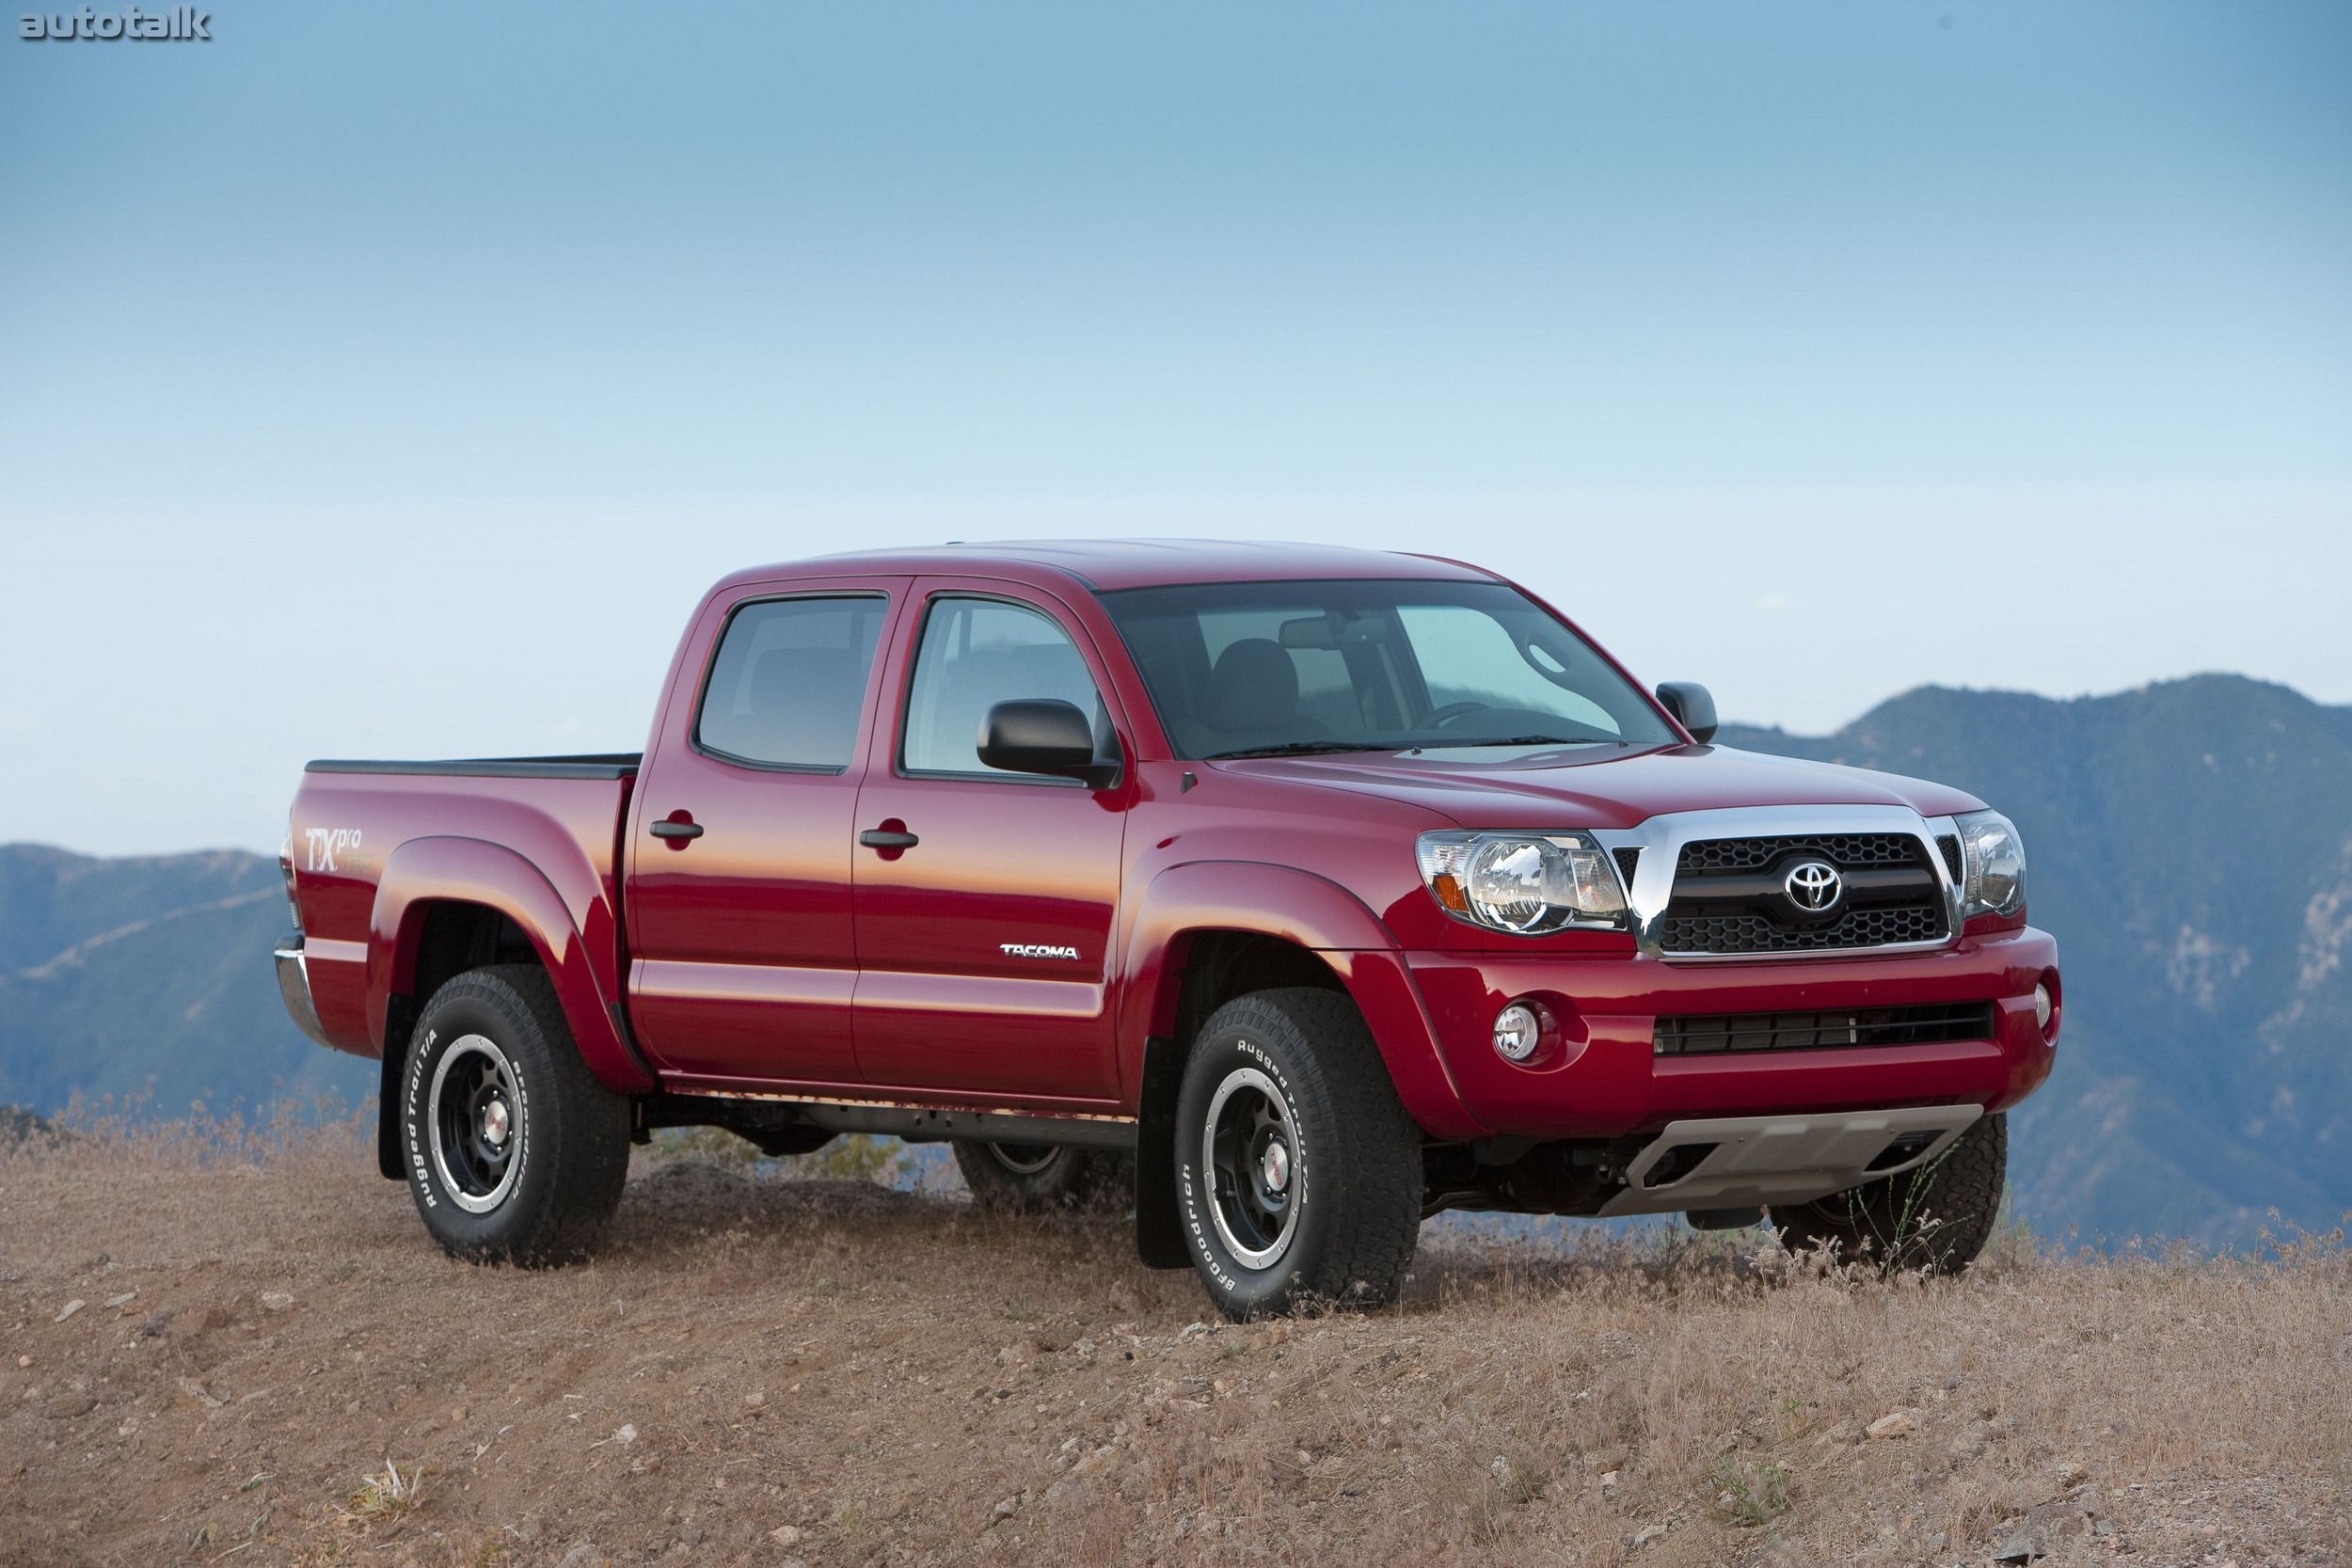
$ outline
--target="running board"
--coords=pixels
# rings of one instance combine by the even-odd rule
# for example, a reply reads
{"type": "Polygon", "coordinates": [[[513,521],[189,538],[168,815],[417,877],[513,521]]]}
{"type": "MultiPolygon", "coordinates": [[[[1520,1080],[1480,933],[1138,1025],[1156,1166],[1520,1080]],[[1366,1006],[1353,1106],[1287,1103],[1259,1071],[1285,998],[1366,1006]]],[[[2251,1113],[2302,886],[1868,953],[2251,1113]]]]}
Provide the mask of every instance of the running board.
{"type": "Polygon", "coordinates": [[[1133,1150],[1137,1145],[1137,1126],[1135,1118],[1100,1116],[1058,1117],[872,1102],[829,1101],[773,1094],[737,1094],[668,1091],[640,1100],[639,1124],[646,1129],[681,1126],[720,1126],[750,1137],[793,1130],[816,1129],[823,1132],[887,1135],[916,1143],[975,1138],[992,1142],[1133,1150]]]}
{"type": "Polygon", "coordinates": [[[1136,1146],[1136,1125],[1134,1121],[1094,1117],[1063,1117],[836,1103],[811,1103],[797,1107],[803,1120],[832,1132],[893,1135],[908,1142],[937,1142],[966,1137],[993,1142],[1131,1150],[1136,1146]]]}
{"type": "Polygon", "coordinates": [[[1983,1115],[1981,1106],[1967,1104],[1891,1110],[1675,1121],[1655,1135],[1627,1167],[1627,1187],[1598,1211],[1603,1217],[1808,1202],[1919,1166],[1939,1155],[1983,1115]]]}

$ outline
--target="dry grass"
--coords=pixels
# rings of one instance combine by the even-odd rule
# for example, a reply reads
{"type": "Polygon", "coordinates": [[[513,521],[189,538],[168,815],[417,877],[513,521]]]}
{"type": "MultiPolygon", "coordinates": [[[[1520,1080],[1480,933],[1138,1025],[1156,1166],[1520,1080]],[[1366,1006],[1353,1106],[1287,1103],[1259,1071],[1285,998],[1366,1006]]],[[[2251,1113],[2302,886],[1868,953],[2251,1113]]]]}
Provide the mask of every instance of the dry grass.
{"type": "Polygon", "coordinates": [[[1140,1271],[1116,1221],[991,1219],[954,1196],[766,1170],[694,1145],[642,1156],[610,1248],[594,1265],[544,1274],[462,1267],[431,1251],[402,1188],[378,1180],[357,1130],[106,1129],[0,1161],[0,1563],[1580,1563],[1978,1562],[2027,1528],[2063,1562],[2352,1563],[2352,1258],[2336,1239],[2295,1241],[2254,1259],[2051,1258],[2016,1236],[1963,1282],[1863,1281],[1807,1267],[1756,1238],[1514,1243],[1432,1233],[1406,1302],[1378,1315],[1218,1328],[1190,1275],[1140,1271]]]}
{"type": "Polygon", "coordinates": [[[350,1514],[358,1524],[381,1524],[418,1508],[422,1502],[423,1466],[419,1463],[405,1476],[396,1463],[387,1455],[382,1472],[368,1474],[352,1495],[350,1514]]]}

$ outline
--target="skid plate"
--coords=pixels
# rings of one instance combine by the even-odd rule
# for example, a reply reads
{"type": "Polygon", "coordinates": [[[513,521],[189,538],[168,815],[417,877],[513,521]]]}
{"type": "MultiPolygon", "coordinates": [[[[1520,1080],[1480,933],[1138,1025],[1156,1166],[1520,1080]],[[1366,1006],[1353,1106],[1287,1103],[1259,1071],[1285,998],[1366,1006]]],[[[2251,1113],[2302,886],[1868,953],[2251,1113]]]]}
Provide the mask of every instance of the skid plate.
{"type": "Polygon", "coordinates": [[[1974,1104],[1884,1110],[1684,1120],[1671,1123],[1652,1139],[1628,1167],[1629,1187],[1599,1211],[1607,1216],[1807,1202],[1918,1166],[1935,1158],[1984,1114],[1974,1104]],[[1658,1166],[1676,1148],[1709,1145],[1712,1150],[1677,1178],[1650,1184],[1658,1166]],[[1917,1132],[1933,1135],[1908,1158],[1876,1169],[1867,1168],[1898,1137],[1917,1132]]]}

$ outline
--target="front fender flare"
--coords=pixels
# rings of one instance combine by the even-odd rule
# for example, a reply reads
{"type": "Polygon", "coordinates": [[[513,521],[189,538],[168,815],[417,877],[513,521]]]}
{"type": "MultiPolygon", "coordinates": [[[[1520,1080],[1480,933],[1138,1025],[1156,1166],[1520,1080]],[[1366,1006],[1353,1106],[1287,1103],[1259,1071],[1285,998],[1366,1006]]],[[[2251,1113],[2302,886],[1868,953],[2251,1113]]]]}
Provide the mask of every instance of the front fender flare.
{"type": "Polygon", "coordinates": [[[1184,959],[1192,936],[1212,931],[1252,933],[1285,941],[1314,952],[1331,967],[1365,1019],[1405,1109],[1431,1138],[1458,1142],[1488,1132],[1466,1108],[1438,1046],[1436,1032],[1399,947],[1382,921],[1354,895],[1330,879],[1294,867],[1248,861],[1200,861],[1170,866],[1154,877],[1139,897],[1124,945],[1119,1041],[1121,1082],[1140,1089],[1147,1041],[1173,1037],[1184,959]]]}
{"type": "MultiPolygon", "coordinates": [[[[513,849],[485,840],[438,835],[405,841],[389,856],[377,886],[371,919],[366,1007],[370,1033],[389,1054],[404,1044],[385,1038],[390,996],[413,986],[415,961],[427,905],[452,901],[482,905],[511,918],[529,939],[548,973],[578,1050],[596,1078],[617,1093],[641,1094],[657,1087],[655,1080],[618,1032],[611,1006],[619,999],[603,994],[590,957],[592,948],[556,888],[539,867],[513,849]]],[[[590,905],[588,926],[610,944],[616,937],[610,907],[599,897],[590,905]]]]}

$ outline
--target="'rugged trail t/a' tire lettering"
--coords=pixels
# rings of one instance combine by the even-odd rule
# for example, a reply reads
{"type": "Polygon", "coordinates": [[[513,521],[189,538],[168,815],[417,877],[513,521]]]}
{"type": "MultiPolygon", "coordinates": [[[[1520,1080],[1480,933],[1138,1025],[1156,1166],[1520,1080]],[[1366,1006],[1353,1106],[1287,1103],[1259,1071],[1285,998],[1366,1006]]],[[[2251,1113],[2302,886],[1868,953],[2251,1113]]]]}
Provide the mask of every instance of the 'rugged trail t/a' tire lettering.
{"type": "Polygon", "coordinates": [[[542,1265],[571,1261],[587,1252],[619,1201],[626,1177],[631,1116],[629,1101],[599,1085],[578,1056],[545,971],[530,965],[501,965],[459,974],[436,992],[419,1020],[402,1083],[400,1116],[404,1161],[410,1190],[430,1232],[451,1255],[469,1260],[542,1265]]]}

